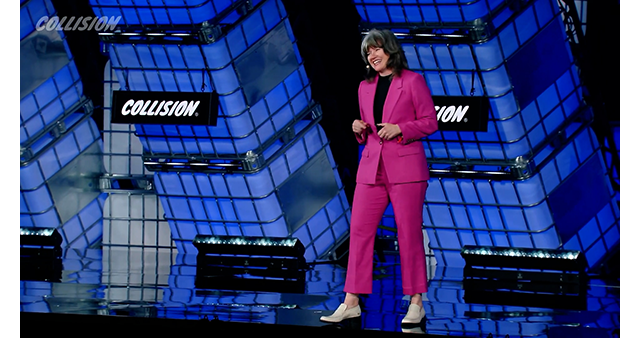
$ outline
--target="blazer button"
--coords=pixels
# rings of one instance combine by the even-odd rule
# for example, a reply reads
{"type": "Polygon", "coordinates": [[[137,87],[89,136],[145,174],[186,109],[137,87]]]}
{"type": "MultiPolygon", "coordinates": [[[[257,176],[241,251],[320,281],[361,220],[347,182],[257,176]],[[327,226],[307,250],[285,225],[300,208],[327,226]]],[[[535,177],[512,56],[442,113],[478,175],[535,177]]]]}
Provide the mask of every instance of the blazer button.
{"type": "Polygon", "coordinates": [[[381,141],[378,143],[381,145],[384,143],[381,141]]]}

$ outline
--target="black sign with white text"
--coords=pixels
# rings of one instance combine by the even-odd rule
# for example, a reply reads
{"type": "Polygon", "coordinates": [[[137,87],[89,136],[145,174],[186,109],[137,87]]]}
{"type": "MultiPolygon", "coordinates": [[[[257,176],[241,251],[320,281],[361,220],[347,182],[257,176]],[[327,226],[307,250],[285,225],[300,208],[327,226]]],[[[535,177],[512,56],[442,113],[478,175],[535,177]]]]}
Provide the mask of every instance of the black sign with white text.
{"type": "Polygon", "coordinates": [[[487,131],[487,127],[489,111],[489,105],[488,98],[483,96],[432,96],[436,110],[438,122],[438,127],[440,131],[473,131],[478,132],[487,131]]]}
{"type": "Polygon", "coordinates": [[[183,125],[208,125],[217,126],[219,96],[216,92],[161,92],[139,91],[113,91],[111,123],[136,124],[160,124],[183,125]]]}

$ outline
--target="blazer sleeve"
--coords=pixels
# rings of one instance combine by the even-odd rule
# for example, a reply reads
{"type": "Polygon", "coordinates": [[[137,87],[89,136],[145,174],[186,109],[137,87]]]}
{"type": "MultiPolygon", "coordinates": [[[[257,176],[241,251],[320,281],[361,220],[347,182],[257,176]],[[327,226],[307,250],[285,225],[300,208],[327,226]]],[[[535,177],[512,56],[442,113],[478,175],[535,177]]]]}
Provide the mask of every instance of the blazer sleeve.
{"type": "MultiPolygon", "coordinates": [[[[360,134],[354,132],[356,139],[359,144],[365,144],[366,142],[367,135],[370,131],[371,129],[370,128],[365,130],[360,134]]],[[[364,113],[362,107],[362,97],[361,93],[362,87],[362,83],[361,81],[358,91],[358,97],[359,107],[360,117],[364,122],[364,113]]]]}
{"type": "Polygon", "coordinates": [[[412,78],[410,85],[410,90],[414,106],[416,110],[416,119],[412,121],[401,122],[398,125],[402,133],[401,144],[407,144],[413,142],[430,135],[438,130],[438,123],[434,103],[429,89],[423,76],[416,74],[417,76],[412,78]]]}

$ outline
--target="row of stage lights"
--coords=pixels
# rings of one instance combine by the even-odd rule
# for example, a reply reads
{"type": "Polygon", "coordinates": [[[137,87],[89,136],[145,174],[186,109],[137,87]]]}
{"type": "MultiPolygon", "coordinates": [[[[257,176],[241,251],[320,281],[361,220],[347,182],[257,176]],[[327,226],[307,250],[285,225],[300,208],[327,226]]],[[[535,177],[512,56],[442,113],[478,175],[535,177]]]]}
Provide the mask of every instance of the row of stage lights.
{"type": "Polygon", "coordinates": [[[487,247],[464,247],[461,253],[464,255],[500,256],[507,257],[516,257],[539,258],[561,259],[572,260],[576,260],[580,255],[580,251],[539,249],[515,248],[487,247]]]}
{"type": "Polygon", "coordinates": [[[299,240],[296,238],[279,238],[257,237],[244,237],[224,236],[225,237],[218,236],[211,236],[197,235],[192,242],[195,244],[230,245],[240,245],[263,246],[286,247],[295,247],[299,240]]]}

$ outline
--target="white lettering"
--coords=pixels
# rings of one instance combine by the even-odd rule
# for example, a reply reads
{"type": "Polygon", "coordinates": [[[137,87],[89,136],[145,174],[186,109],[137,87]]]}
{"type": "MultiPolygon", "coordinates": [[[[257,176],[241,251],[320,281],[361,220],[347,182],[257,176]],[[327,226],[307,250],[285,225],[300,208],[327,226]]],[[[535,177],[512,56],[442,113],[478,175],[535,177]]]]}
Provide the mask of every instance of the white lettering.
{"type": "Polygon", "coordinates": [[[151,105],[146,113],[146,115],[154,115],[153,112],[153,110],[156,106],[158,102],[156,99],[151,105]]]}
{"type": "Polygon", "coordinates": [[[140,111],[140,115],[147,115],[147,109],[151,102],[152,101],[145,101],[145,103],[143,107],[141,113],[140,111]]]}
{"type": "Polygon", "coordinates": [[[157,109],[153,112],[151,112],[150,110],[149,115],[153,115],[154,116],[158,115],[161,109],[165,102],[166,101],[160,101],[162,102],[158,105],[157,109]]]}
{"type": "Polygon", "coordinates": [[[131,115],[134,116],[139,114],[142,109],[143,106],[145,101],[141,100],[138,100],[134,105],[131,111],[131,115]]]}
{"type": "Polygon", "coordinates": [[[132,106],[133,105],[135,101],[132,99],[131,99],[124,103],[122,110],[121,109],[121,114],[126,116],[127,115],[130,113],[130,106],[132,106]]]}
{"type": "Polygon", "coordinates": [[[107,23],[106,27],[104,28],[106,29],[113,30],[111,31],[115,30],[116,26],[120,20],[121,18],[120,16],[116,17],[112,16],[107,23]]]}
{"type": "Polygon", "coordinates": [[[95,25],[97,20],[99,19],[97,17],[93,19],[89,27],[88,26],[88,30],[91,30],[94,26],[95,25]]]}
{"type": "Polygon", "coordinates": [[[56,30],[58,31],[89,30],[94,29],[98,31],[103,30],[115,30],[122,17],[110,16],[112,17],[103,16],[99,18],[90,16],[84,17],[83,16],[77,17],[73,16],[69,17],[60,17],[56,16],[50,17],[46,16],[42,16],[36,23],[35,27],[37,31],[44,31],[42,30],[52,31],[56,30]]]}
{"type": "Polygon", "coordinates": [[[175,113],[175,116],[182,116],[182,115],[185,111],[187,107],[188,103],[187,101],[181,101],[176,109],[175,113]]]}
{"type": "Polygon", "coordinates": [[[98,31],[102,30],[107,24],[108,18],[109,17],[104,16],[99,19],[98,19],[96,24],[95,26],[95,30],[98,31]]]}
{"type": "Polygon", "coordinates": [[[124,103],[121,109],[121,114],[124,116],[129,115],[134,116],[138,115],[143,116],[154,116],[158,115],[163,116],[192,116],[197,113],[196,110],[201,101],[177,101],[139,100],[130,99],[124,103]]]}
{"type": "Polygon", "coordinates": [[[442,122],[460,122],[463,120],[466,113],[469,108],[468,104],[467,106],[445,106],[441,107],[437,106],[435,107],[438,112],[437,119],[442,122]]]}
{"type": "MultiPolygon", "coordinates": [[[[64,27],[64,30],[71,30],[71,29],[70,25],[72,24],[75,17],[71,17],[67,23],[64,27]]],[[[64,21],[68,18],[64,16],[60,23],[61,27],[64,21]]]]}
{"type": "Polygon", "coordinates": [[[45,26],[49,19],[49,17],[47,16],[42,16],[37,22],[35,27],[37,31],[41,31],[45,29],[45,26]]]}
{"type": "Polygon", "coordinates": [[[80,19],[79,17],[77,21],[76,19],[76,22],[73,28],[72,29],[72,30],[76,30],[78,27],[78,26],[82,21],[81,17],[80,19]]]}
{"type": "Polygon", "coordinates": [[[162,116],[166,116],[169,112],[169,108],[173,105],[173,101],[167,101],[164,107],[164,110],[158,115],[162,116]]]}
{"type": "Polygon", "coordinates": [[[167,116],[172,116],[175,109],[177,105],[177,102],[173,102],[175,103],[171,108],[167,116]]]}
{"type": "Polygon", "coordinates": [[[56,16],[55,16],[49,20],[48,21],[46,25],[46,29],[49,31],[53,31],[54,30],[58,27],[59,23],[59,18],[56,16]]]}
{"type": "Polygon", "coordinates": [[[78,26],[78,30],[83,31],[88,28],[88,21],[92,20],[91,19],[91,17],[86,17],[82,20],[82,24],[79,28],[78,26]]]}
{"type": "Polygon", "coordinates": [[[192,116],[200,103],[200,101],[190,101],[188,105],[185,112],[185,115],[192,116]]]}

